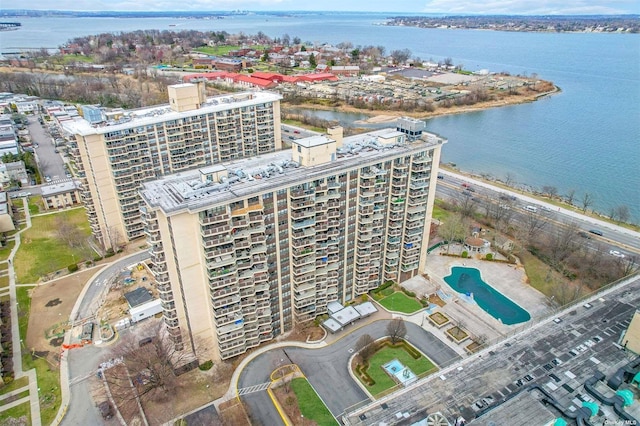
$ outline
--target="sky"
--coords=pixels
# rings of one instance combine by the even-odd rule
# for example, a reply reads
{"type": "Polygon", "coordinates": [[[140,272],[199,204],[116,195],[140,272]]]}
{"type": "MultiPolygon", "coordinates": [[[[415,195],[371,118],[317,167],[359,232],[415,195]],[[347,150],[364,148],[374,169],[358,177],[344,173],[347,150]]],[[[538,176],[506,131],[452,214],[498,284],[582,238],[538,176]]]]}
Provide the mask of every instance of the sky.
{"type": "Polygon", "coordinates": [[[227,11],[236,10],[261,11],[353,11],[415,13],[478,14],[558,15],[563,14],[569,15],[590,14],[640,14],[640,1],[636,0],[404,0],[395,2],[387,0],[229,0],[190,0],[186,1],[170,0],[55,0],[27,0],[11,8],[46,10],[95,11],[227,11]]]}

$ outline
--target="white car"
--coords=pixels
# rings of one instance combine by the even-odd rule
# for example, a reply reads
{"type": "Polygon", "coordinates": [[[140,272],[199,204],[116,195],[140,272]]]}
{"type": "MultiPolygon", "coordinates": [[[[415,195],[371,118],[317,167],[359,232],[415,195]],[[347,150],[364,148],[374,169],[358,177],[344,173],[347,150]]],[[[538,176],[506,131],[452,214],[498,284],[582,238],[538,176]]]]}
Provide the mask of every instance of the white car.
{"type": "Polygon", "coordinates": [[[622,258],[626,257],[624,256],[626,255],[616,250],[611,250],[610,249],[609,254],[615,257],[622,258]]]}

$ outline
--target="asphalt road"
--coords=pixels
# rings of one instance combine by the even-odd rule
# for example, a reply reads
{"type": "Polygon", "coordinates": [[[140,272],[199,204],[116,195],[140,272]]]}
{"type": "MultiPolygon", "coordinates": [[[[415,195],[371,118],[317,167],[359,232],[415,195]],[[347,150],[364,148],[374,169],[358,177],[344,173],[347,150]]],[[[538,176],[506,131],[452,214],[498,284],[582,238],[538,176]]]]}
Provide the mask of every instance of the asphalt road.
{"type": "MultiPolygon", "coordinates": [[[[349,360],[354,353],[353,349],[358,339],[364,334],[368,334],[375,339],[385,336],[388,321],[378,321],[356,330],[328,346],[317,349],[308,349],[291,347],[274,349],[258,357],[249,364],[241,374],[238,383],[238,389],[248,388],[268,382],[270,373],[279,365],[292,363],[297,364],[334,416],[338,416],[350,407],[369,398],[350,375],[348,369],[349,360]]],[[[433,335],[415,324],[406,322],[407,328],[406,338],[438,365],[447,365],[460,359],[457,354],[433,335]]],[[[263,425],[276,425],[283,424],[266,391],[261,390],[241,396],[251,414],[252,419],[263,425]]]]}
{"type": "Polygon", "coordinates": [[[482,203],[491,202],[501,202],[500,197],[516,197],[513,201],[509,200],[513,205],[516,220],[524,223],[527,214],[535,214],[543,217],[554,226],[545,227],[540,232],[553,232],[557,226],[565,226],[569,224],[574,224],[590,237],[583,240],[583,244],[594,250],[617,250],[627,255],[640,254],[640,235],[636,232],[564,209],[536,200],[532,200],[529,196],[510,191],[484,183],[480,183],[461,175],[446,171],[440,171],[444,178],[438,181],[437,189],[437,198],[459,200],[465,197],[473,198],[480,209],[482,203]],[[603,236],[598,236],[588,232],[593,229],[602,230],[603,236]],[[527,212],[524,207],[531,206],[538,208],[536,213],[527,212]],[[462,186],[463,183],[471,186],[474,191],[469,191],[462,186]]]}
{"type": "Polygon", "coordinates": [[[143,261],[150,257],[149,252],[146,250],[113,263],[100,272],[98,276],[90,283],[82,301],[76,317],[71,320],[75,321],[89,317],[95,314],[100,302],[99,297],[105,291],[105,287],[118,275],[120,271],[130,265],[134,265],[143,261]]]}
{"type": "MultiPolygon", "coordinates": [[[[93,400],[90,396],[90,385],[89,381],[93,379],[100,363],[112,357],[109,346],[101,347],[89,345],[84,347],[68,350],[66,354],[69,371],[70,395],[69,407],[61,425],[65,426],[105,424],[96,407],[93,400]]],[[[90,282],[82,300],[77,317],[71,320],[86,318],[94,314],[99,302],[99,298],[108,282],[118,275],[120,271],[132,264],[137,264],[150,256],[146,250],[131,256],[117,261],[110,265],[100,272],[96,279],[90,282]]],[[[113,419],[106,422],[106,424],[118,424],[117,420],[113,419]]],[[[132,328],[121,332],[125,333],[132,332],[132,328]]]]}

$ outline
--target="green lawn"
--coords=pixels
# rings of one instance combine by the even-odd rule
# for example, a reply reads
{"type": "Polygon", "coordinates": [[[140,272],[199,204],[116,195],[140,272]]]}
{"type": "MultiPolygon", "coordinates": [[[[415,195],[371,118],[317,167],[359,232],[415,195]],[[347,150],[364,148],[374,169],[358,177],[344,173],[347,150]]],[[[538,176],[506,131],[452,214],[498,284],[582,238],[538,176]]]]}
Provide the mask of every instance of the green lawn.
{"type": "Polygon", "coordinates": [[[0,248],[0,260],[7,260],[11,251],[15,245],[15,242],[16,241],[12,240],[7,242],[7,243],[4,247],[0,248]]]}
{"type": "Polygon", "coordinates": [[[34,215],[38,214],[42,211],[44,211],[44,205],[41,197],[29,197],[28,202],[28,206],[30,215],[34,215]]]}
{"type": "Polygon", "coordinates": [[[554,288],[560,284],[557,283],[563,283],[567,280],[563,276],[551,268],[541,260],[526,250],[522,250],[518,255],[524,266],[526,274],[529,279],[529,283],[531,286],[549,297],[554,296],[554,288]]]}
{"type": "Polygon", "coordinates": [[[305,378],[296,378],[291,381],[291,388],[294,392],[298,400],[298,405],[301,412],[305,419],[314,420],[318,426],[332,425],[338,426],[339,424],[335,419],[323,402],[312,387],[305,378]]]}
{"type": "Polygon", "coordinates": [[[94,63],[94,59],[90,56],[87,56],[79,54],[67,54],[63,56],[63,62],[66,64],[76,62],[94,63]]]}
{"type": "Polygon", "coordinates": [[[40,277],[64,268],[73,263],[78,263],[92,257],[93,253],[84,248],[76,248],[72,250],[67,244],[59,239],[56,231],[60,219],[75,227],[87,238],[90,234],[90,229],[86,218],[84,209],[72,209],[49,215],[45,215],[32,218],[32,227],[22,233],[21,245],[15,256],[14,265],[18,278],[18,283],[36,283],[40,277]]]}
{"type": "Polygon", "coordinates": [[[17,406],[2,412],[0,412],[0,424],[9,424],[9,419],[18,419],[24,417],[27,421],[24,423],[19,423],[29,425],[31,424],[31,418],[30,416],[31,412],[30,407],[30,402],[26,402],[17,406]]]}
{"type": "Polygon", "coordinates": [[[435,219],[443,221],[447,219],[448,216],[452,213],[446,210],[445,210],[439,206],[439,200],[436,200],[434,204],[432,217],[435,219]]]}
{"type": "Polygon", "coordinates": [[[415,299],[409,297],[402,292],[396,291],[396,292],[387,297],[386,297],[379,301],[380,304],[388,310],[398,312],[409,314],[414,313],[423,308],[422,304],[415,299]]]}
{"type": "Polygon", "coordinates": [[[430,360],[423,356],[417,359],[415,359],[401,347],[396,348],[385,346],[375,353],[369,360],[369,367],[367,371],[369,375],[376,383],[372,386],[367,387],[369,392],[374,396],[397,385],[397,384],[387,373],[381,366],[394,359],[398,359],[402,364],[409,368],[412,372],[418,376],[432,370],[436,372],[437,368],[430,360]]]}
{"type": "Polygon", "coordinates": [[[51,425],[56,416],[61,403],[61,394],[59,382],[59,371],[55,370],[51,370],[49,365],[46,360],[38,358],[32,359],[30,353],[22,354],[23,369],[28,370],[35,367],[37,376],[39,392],[41,421],[43,425],[51,425]]]}
{"type": "Polygon", "coordinates": [[[28,385],[29,384],[28,377],[22,377],[22,378],[15,380],[8,384],[0,388],[0,395],[5,394],[23,387],[28,385]]]}

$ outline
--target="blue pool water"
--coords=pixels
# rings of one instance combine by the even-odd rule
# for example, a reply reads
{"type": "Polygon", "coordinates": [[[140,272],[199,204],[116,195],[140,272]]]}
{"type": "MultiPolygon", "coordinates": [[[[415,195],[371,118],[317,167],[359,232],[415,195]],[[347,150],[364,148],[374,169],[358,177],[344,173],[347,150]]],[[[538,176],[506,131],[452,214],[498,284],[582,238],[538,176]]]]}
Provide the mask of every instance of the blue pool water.
{"type": "Polygon", "coordinates": [[[446,283],[459,293],[467,295],[472,294],[475,301],[483,310],[506,325],[511,325],[525,322],[531,319],[530,314],[525,310],[493,288],[482,280],[478,269],[465,267],[452,267],[450,275],[444,278],[446,283]]]}

